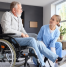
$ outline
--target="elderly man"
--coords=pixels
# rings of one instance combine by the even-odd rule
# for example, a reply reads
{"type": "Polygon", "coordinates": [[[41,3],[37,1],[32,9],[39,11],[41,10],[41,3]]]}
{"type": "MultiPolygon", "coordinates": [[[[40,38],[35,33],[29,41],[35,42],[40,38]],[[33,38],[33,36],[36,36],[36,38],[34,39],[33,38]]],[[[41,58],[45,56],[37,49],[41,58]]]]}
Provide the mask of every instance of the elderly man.
{"type": "Polygon", "coordinates": [[[19,2],[15,2],[15,1],[11,3],[10,8],[11,11],[9,12],[5,12],[2,17],[1,25],[2,27],[3,33],[16,33],[17,36],[21,36],[23,38],[15,38],[15,39],[20,45],[21,46],[25,45],[24,46],[26,45],[34,48],[38,57],[39,60],[42,67],[45,67],[45,64],[41,54],[42,54],[51,60],[51,61],[61,63],[62,62],[63,64],[65,57],[63,58],[57,57],[59,56],[55,54],[45,47],[43,43],[39,41],[37,41],[33,38],[28,36],[28,35],[23,27],[21,18],[20,18],[22,11],[22,7],[20,3],[19,2]]]}

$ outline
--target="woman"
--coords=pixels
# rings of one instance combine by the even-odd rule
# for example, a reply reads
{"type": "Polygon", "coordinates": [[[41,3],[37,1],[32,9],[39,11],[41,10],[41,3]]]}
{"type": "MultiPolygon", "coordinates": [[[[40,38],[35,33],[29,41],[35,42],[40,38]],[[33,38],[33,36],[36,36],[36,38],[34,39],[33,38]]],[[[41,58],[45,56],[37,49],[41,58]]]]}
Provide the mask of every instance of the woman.
{"type": "Polygon", "coordinates": [[[62,44],[59,42],[57,42],[57,38],[58,39],[60,35],[60,31],[59,31],[57,26],[58,26],[61,20],[61,17],[58,15],[53,15],[50,20],[49,24],[47,25],[42,26],[38,34],[37,38],[38,40],[43,42],[47,48],[48,48],[55,53],[60,57],[62,57],[62,44]]]}

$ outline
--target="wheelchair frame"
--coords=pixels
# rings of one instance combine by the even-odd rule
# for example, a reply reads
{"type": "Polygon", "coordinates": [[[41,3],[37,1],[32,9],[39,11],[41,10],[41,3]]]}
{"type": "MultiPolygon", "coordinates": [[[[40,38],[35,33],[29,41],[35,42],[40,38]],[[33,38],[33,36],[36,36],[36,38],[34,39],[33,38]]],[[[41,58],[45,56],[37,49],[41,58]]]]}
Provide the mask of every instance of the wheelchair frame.
{"type": "MultiPolygon", "coordinates": [[[[10,50],[13,50],[11,52],[13,52],[14,56],[12,56],[14,58],[13,60],[14,60],[13,63],[11,64],[11,61],[10,61],[7,58],[8,62],[10,62],[11,66],[10,67],[14,67],[17,59],[18,60],[18,58],[25,58],[25,62],[23,63],[24,67],[25,67],[27,66],[30,67],[30,65],[27,62],[29,58],[29,57],[32,57],[32,56],[34,57],[37,58],[37,67],[39,67],[40,66],[41,67],[40,63],[37,56],[35,50],[32,47],[28,47],[28,46],[21,46],[17,43],[17,41],[14,39],[14,37],[11,36],[11,35],[15,35],[14,33],[6,33],[6,34],[2,34],[2,29],[0,24],[0,56],[3,56],[4,50],[5,50],[5,45],[7,45],[8,48],[7,49],[9,49],[10,46],[10,50]],[[23,51],[21,50],[28,49],[30,51],[27,53],[27,55],[25,53],[23,53],[23,51]],[[16,42],[16,44],[14,42],[12,42],[12,39],[16,42]],[[1,43],[4,43],[5,45],[1,45],[1,43]],[[34,51],[34,53],[31,52],[34,51]],[[29,49],[31,49],[31,51],[29,49]],[[6,44],[5,43],[6,43],[6,44]],[[7,44],[8,44],[8,45],[7,44]]],[[[4,57],[1,58],[1,57],[0,57],[1,61],[0,62],[5,62],[4,57]]],[[[8,52],[8,51],[7,51],[8,52]]],[[[7,55],[7,54],[6,54],[7,55]]]]}

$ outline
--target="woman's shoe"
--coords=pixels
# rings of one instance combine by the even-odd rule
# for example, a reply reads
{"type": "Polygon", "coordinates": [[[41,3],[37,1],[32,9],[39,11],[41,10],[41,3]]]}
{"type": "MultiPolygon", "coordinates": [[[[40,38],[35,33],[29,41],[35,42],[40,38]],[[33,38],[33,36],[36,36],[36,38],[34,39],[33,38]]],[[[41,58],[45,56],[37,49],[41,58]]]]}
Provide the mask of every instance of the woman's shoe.
{"type": "Polygon", "coordinates": [[[65,58],[64,56],[62,60],[58,62],[59,67],[60,66],[66,63],[66,55],[65,58]]]}

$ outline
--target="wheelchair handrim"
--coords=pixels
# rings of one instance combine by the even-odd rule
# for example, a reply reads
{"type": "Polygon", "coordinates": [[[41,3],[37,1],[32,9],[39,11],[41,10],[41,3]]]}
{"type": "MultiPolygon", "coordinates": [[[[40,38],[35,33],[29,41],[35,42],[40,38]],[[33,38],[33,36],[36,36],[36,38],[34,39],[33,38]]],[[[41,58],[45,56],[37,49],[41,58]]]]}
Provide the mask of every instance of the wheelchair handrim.
{"type": "Polygon", "coordinates": [[[14,61],[14,57],[17,57],[15,56],[14,56],[14,52],[12,47],[10,43],[7,41],[3,39],[0,39],[0,42],[2,42],[7,45],[11,52],[12,56],[12,61],[10,65],[10,67],[14,67],[15,62],[14,61]]]}

